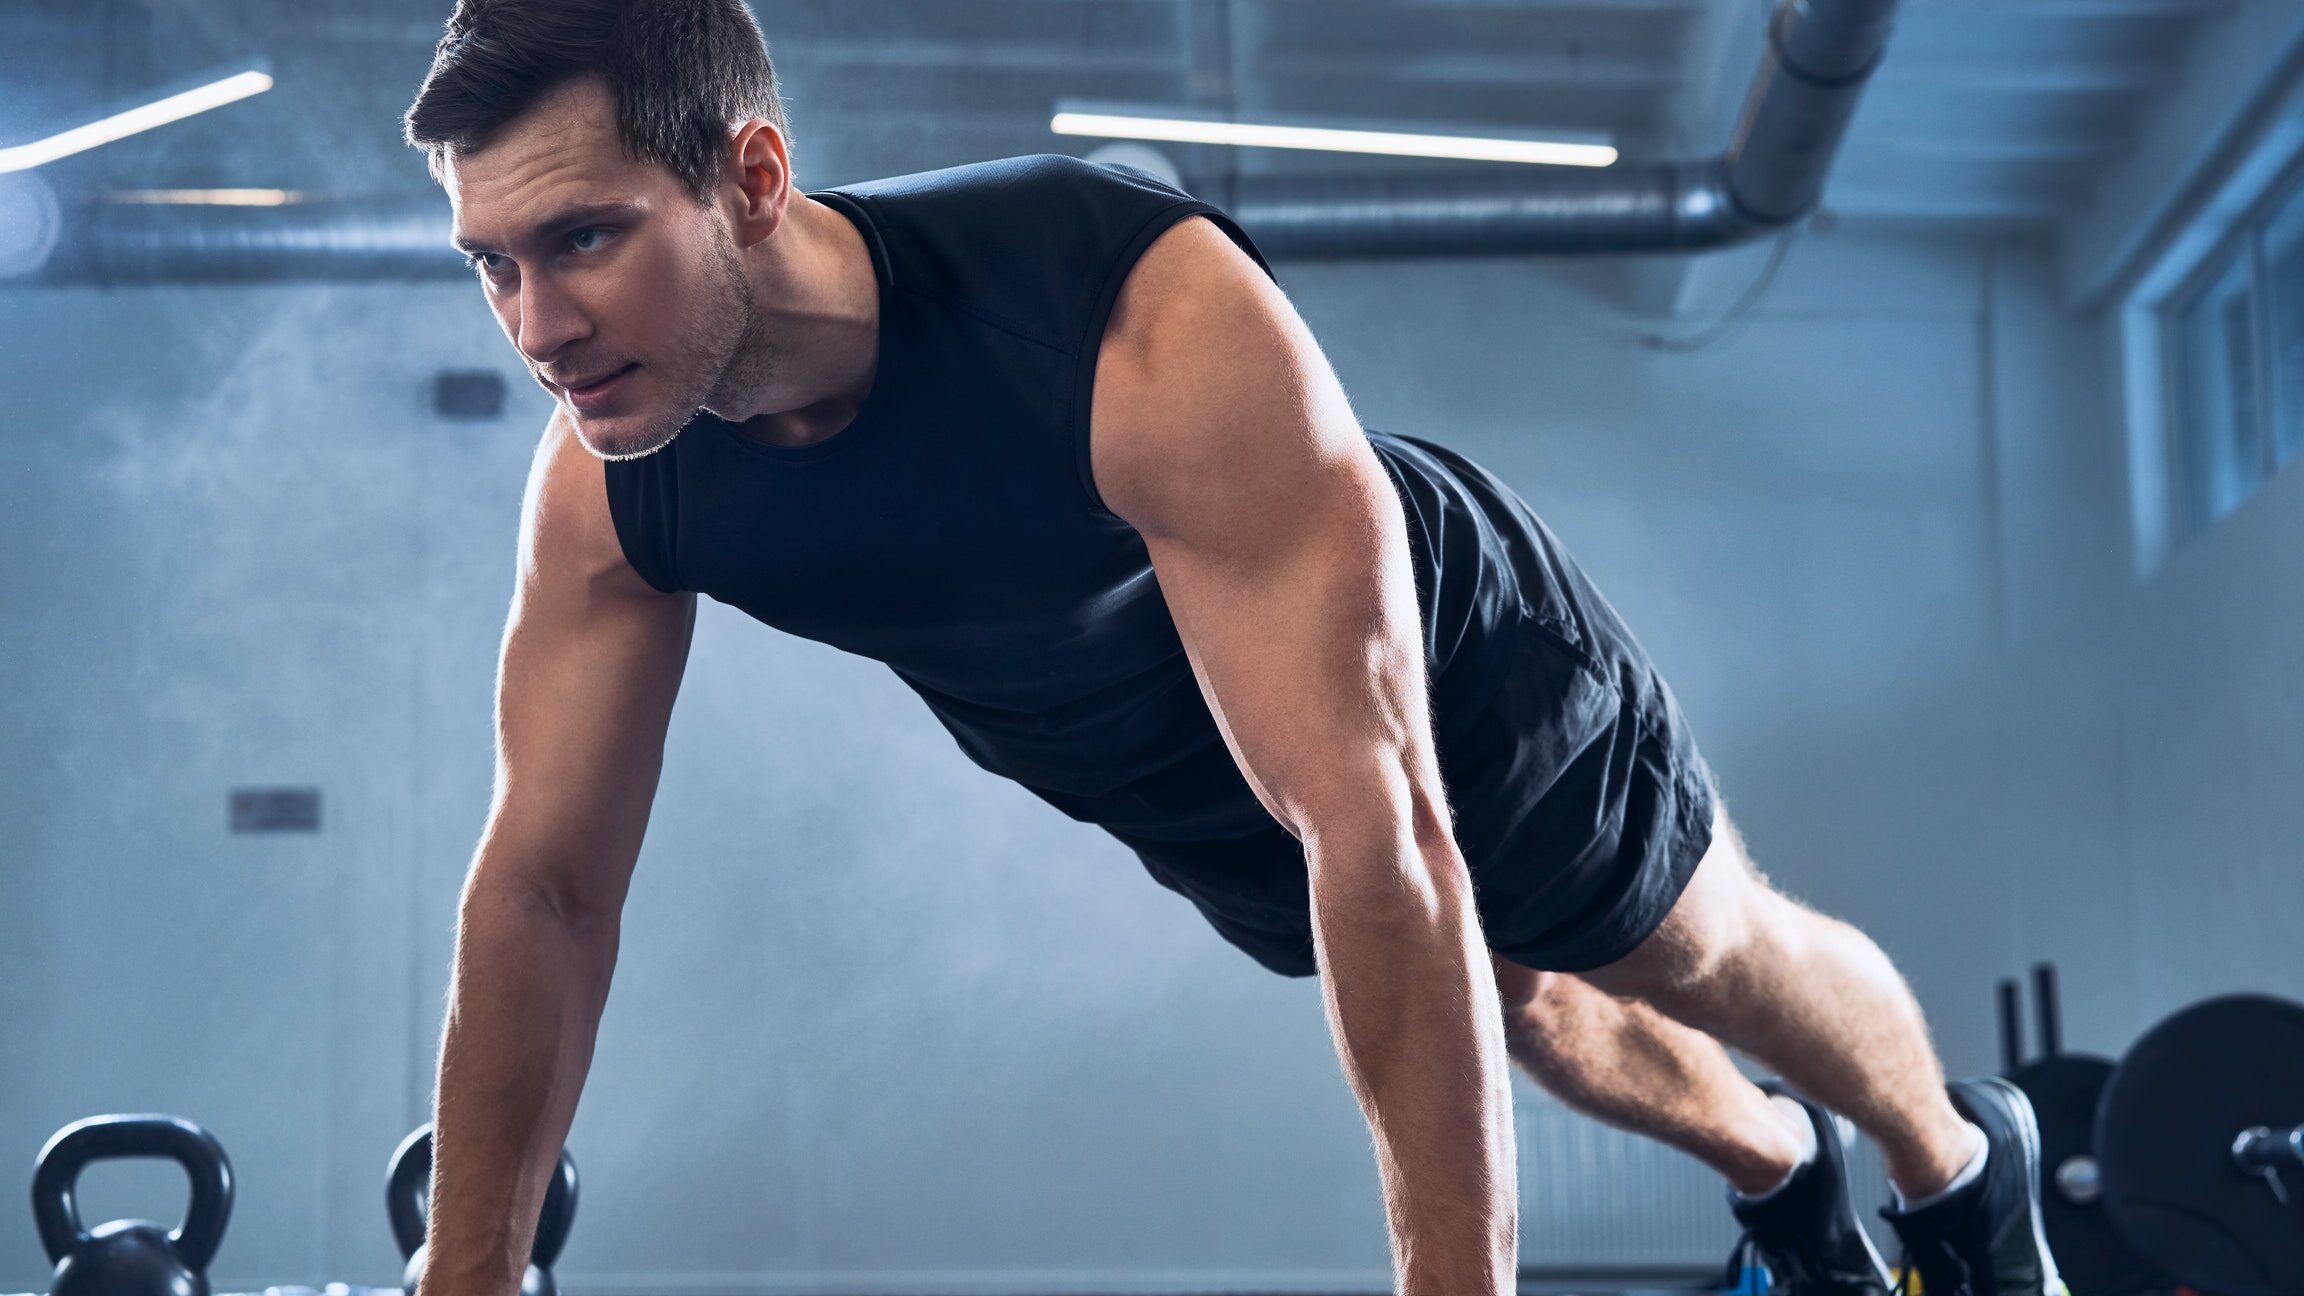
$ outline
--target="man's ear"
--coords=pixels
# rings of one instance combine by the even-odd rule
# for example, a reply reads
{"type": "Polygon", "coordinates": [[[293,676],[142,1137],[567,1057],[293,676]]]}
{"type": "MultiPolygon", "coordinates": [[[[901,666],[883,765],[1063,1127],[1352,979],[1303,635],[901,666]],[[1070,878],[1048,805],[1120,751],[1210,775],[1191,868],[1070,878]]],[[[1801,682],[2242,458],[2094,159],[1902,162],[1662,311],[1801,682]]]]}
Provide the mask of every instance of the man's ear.
{"type": "Polygon", "coordinates": [[[774,124],[759,118],[736,123],[729,144],[727,182],[733,187],[733,233],[739,248],[747,248],[768,238],[781,224],[792,192],[788,150],[783,134],[774,124]]]}

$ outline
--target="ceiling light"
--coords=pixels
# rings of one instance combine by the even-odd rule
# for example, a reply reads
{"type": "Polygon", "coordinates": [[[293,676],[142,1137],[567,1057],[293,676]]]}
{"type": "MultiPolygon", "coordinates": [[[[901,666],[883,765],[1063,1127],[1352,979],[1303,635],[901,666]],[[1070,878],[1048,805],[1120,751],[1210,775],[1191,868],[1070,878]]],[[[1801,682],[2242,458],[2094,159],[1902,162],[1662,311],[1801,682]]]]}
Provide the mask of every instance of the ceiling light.
{"type": "Polygon", "coordinates": [[[1618,160],[1618,150],[1606,144],[1580,142],[1251,123],[1099,112],[1057,111],[1050,124],[1055,134],[1144,140],[1572,166],[1606,167],[1618,160]]]}
{"type": "Polygon", "coordinates": [[[179,189],[112,190],[104,195],[104,201],[119,204],[245,206],[256,207],[280,206],[302,202],[303,194],[299,191],[271,188],[185,188],[179,189]]]}
{"type": "Polygon", "coordinates": [[[250,70],[27,144],[0,149],[0,173],[25,170],[263,92],[271,88],[274,80],[265,72],[250,70]]]}

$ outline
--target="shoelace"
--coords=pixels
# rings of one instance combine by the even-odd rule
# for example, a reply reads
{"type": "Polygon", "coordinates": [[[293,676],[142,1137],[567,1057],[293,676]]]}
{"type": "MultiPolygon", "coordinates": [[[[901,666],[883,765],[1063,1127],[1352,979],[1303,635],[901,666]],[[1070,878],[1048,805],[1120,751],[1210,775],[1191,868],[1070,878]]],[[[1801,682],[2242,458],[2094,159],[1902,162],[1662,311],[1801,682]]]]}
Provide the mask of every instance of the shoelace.
{"type": "MultiPolygon", "coordinates": [[[[1753,1229],[1744,1229],[1731,1252],[1717,1289],[1722,1292],[1739,1293],[1746,1291],[1746,1274],[1753,1256],[1760,1251],[1757,1235],[1753,1229]]],[[[1766,1270],[1770,1281],[1764,1291],[1773,1289],[1775,1276],[1772,1270],[1766,1270]]]]}
{"type": "Polygon", "coordinates": [[[1910,1283],[1916,1271],[1922,1284],[1919,1296],[1976,1296],[1972,1270],[1965,1257],[1946,1238],[1935,1238],[1917,1251],[1907,1242],[1900,1251],[1897,1282],[1891,1296],[1911,1296],[1910,1283]]]}
{"type": "MultiPolygon", "coordinates": [[[[1734,1293],[1748,1290],[1744,1277],[1756,1255],[1768,1281],[1763,1292],[1872,1289],[1879,1290],[1875,1270],[1847,1271],[1836,1269],[1826,1256],[1811,1247],[1788,1241],[1771,1248],[1759,1229],[1747,1227],[1739,1236],[1715,1290],[1734,1293]]],[[[1891,1296],[1912,1296],[1901,1279],[1891,1296]]],[[[1953,1296],[1974,1296],[1954,1288],[1953,1296]]]]}
{"type": "Polygon", "coordinates": [[[1811,1247],[1781,1238],[1774,1247],[1764,1240],[1760,1229],[1748,1227],[1741,1233],[1727,1263],[1719,1290],[1730,1292],[1745,1291],[1744,1276],[1756,1255],[1769,1280],[1765,1292],[1789,1288],[1795,1291],[1811,1291],[1820,1287],[1860,1285],[1862,1278],[1834,1272],[1829,1263],[1811,1247]]]}

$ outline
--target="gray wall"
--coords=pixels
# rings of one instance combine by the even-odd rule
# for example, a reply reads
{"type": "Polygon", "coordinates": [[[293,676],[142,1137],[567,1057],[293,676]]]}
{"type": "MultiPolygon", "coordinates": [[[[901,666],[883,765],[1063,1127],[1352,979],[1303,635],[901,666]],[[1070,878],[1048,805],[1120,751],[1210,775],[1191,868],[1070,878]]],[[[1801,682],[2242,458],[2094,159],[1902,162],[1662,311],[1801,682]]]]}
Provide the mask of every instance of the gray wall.
{"type": "MultiPolygon", "coordinates": [[[[489,694],[523,468],[547,405],[530,389],[501,424],[439,422],[422,398],[436,367],[511,364],[476,294],[460,287],[0,294],[0,343],[11,360],[0,548],[0,1152],[22,1166],[54,1127],[97,1110],[172,1109],[209,1123],[233,1150],[243,1188],[218,1283],[388,1281],[396,1272],[378,1203],[385,1154],[424,1111],[460,874],[487,801],[489,694]],[[319,837],[226,836],[225,790],[265,782],[325,788],[319,837]]],[[[588,1180],[563,1279],[581,1291],[990,1290],[1383,1284],[1386,1251],[1368,1138],[1327,1043],[1315,987],[1262,974],[1107,840],[974,769],[884,670],[706,607],[589,1093],[572,1139],[588,1180]]],[[[1430,263],[1289,268],[1286,278],[1370,425],[1452,441],[1523,489],[1611,594],[1673,679],[1758,856],[1784,888],[1870,928],[1912,976],[1955,1071],[1992,1067],[1989,980],[2035,954],[2086,955],[2132,978],[2071,1009],[2076,1035],[2132,1030],[2140,1004],[2179,995],[2165,953],[2132,961],[2138,888],[2097,888],[2073,916],[2058,897],[2101,859],[2064,857],[2008,780],[2011,743],[2054,749],[2078,715],[2090,764],[2047,770],[2105,858],[2131,860],[2097,782],[2134,776],[2119,753],[2183,728],[2199,743],[2230,718],[2120,709],[2081,675],[2046,671],[2048,698],[2015,687],[1996,659],[2030,581],[2054,583],[2064,522],[2026,531],[2104,430],[2094,334],[2052,305],[2045,252],[1846,234],[1808,236],[1761,308],[1714,346],[1686,355],[1650,347],[1613,267],[1430,263]]],[[[1730,1234],[1701,1174],[1670,1179],[1716,1233],[1656,1237],[1631,1154],[1593,1155],[1532,1092],[1523,1119],[1530,1260],[1716,1259],[1730,1234]],[[1553,1226],[1574,1172],[1582,1215],[1553,1226]]],[[[155,1212],[152,1175],[92,1175],[90,1214],[155,1212]]],[[[0,1289],[38,1286],[45,1268],[26,1224],[0,1226],[0,1289]]],[[[1758,269],[1753,251],[1708,266],[1695,316],[1724,305],[1758,269]]],[[[2137,842],[2165,851],[2217,803],[2203,790],[2137,842]]],[[[2145,668],[2219,672],[2165,640],[2145,668]]]]}
{"type": "MultiPolygon", "coordinates": [[[[2112,1050],[2169,1011],[2208,995],[2250,988],[2304,999],[2304,952],[2295,938],[2304,915],[2304,585],[2304,475],[2291,465],[2221,522],[2180,543],[2145,575],[2135,575],[2120,384],[2106,382],[2092,390],[2073,383],[2070,398],[2102,413],[2050,423],[2007,479],[2008,561],[2032,594],[2031,613],[2000,674],[2008,721],[2004,780],[2028,811],[2011,822],[2035,835],[2016,863],[2026,927],[2040,947],[2089,972],[2105,992],[2074,1003],[2079,1045],[2112,1050]]],[[[2084,332],[2064,360],[2078,371],[2115,374],[2119,338],[2107,322],[2084,332]]]]}

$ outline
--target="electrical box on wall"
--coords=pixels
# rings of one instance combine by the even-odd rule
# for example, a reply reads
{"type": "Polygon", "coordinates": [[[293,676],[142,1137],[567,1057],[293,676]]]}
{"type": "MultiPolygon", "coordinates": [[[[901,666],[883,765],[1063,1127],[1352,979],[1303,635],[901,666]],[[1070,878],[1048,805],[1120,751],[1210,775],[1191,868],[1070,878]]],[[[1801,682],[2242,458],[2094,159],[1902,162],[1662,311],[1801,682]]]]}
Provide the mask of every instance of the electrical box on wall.
{"type": "Polygon", "coordinates": [[[293,833],[317,833],[320,827],[320,791],[316,788],[240,788],[232,790],[229,797],[229,828],[237,834],[293,833]]]}
{"type": "Polygon", "coordinates": [[[493,370],[443,370],[434,375],[430,399],[435,413],[444,418],[463,420],[485,420],[500,417],[506,404],[507,389],[503,375],[493,370]]]}

